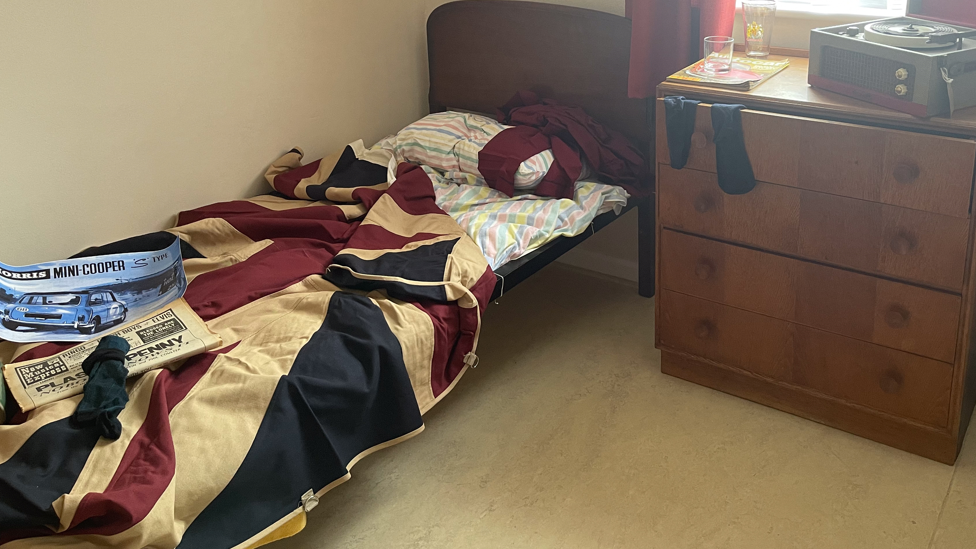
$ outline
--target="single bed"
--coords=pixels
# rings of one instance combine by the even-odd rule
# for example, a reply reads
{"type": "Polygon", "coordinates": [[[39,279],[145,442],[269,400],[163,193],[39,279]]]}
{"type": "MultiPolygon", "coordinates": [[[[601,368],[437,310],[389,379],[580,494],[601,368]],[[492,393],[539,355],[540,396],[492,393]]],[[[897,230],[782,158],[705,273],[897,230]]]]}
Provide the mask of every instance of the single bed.
{"type": "MultiPolygon", "coordinates": [[[[603,124],[624,134],[643,152],[649,167],[653,165],[652,109],[647,100],[627,98],[631,25],[627,18],[592,10],[531,2],[513,2],[505,0],[466,0],[441,5],[430,15],[427,26],[430,81],[429,102],[430,113],[451,110],[493,113],[518,90],[531,90],[545,97],[581,107],[603,124]]],[[[615,212],[607,212],[595,219],[590,230],[571,238],[558,238],[532,253],[510,262],[495,270],[498,280],[493,296],[498,297],[617,219],[615,212]]],[[[654,296],[654,194],[632,199],[626,209],[637,208],[639,217],[639,295],[646,297],[654,296]]]]}
{"type": "MultiPolygon", "coordinates": [[[[129,405],[121,412],[122,438],[113,442],[70,422],[80,396],[43,406],[0,426],[0,548],[73,546],[172,547],[256,547],[298,532],[321,496],[350,477],[349,469],[363,457],[422,432],[422,414],[441,401],[468,368],[475,366],[482,313],[489,302],[617,218],[613,211],[595,218],[591,230],[572,238],[560,237],[494,271],[477,245],[438,204],[424,167],[374,160],[378,152],[354,144],[326,159],[303,165],[301,150],[291,150],[270,166],[267,179],[280,194],[219,203],[181,213],[175,228],[86,250],[81,256],[159,249],[179,237],[190,282],[184,300],[223,340],[224,346],[179,364],[128,380],[129,405]]],[[[465,1],[438,7],[429,20],[432,113],[448,108],[487,113],[520,89],[530,89],[569,104],[577,104],[651,154],[647,104],[625,98],[629,24],[624,18],[587,10],[509,1],[465,1]],[[470,40],[471,36],[497,36],[491,40],[470,40]]],[[[637,201],[641,228],[641,294],[652,294],[651,194],[637,201]]],[[[47,357],[67,347],[52,343],[13,350],[17,360],[47,357]]]]}

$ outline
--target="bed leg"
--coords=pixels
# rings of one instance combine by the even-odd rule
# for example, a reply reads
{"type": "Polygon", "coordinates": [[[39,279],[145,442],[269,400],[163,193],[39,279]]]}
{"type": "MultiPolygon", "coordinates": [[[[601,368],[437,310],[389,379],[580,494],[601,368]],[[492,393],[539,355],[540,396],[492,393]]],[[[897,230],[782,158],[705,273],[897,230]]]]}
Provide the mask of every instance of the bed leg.
{"type": "Polygon", "coordinates": [[[639,271],[638,276],[639,295],[649,298],[655,296],[655,258],[656,250],[654,193],[638,201],[638,245],[639,249],[638,260],[639,271]]]}

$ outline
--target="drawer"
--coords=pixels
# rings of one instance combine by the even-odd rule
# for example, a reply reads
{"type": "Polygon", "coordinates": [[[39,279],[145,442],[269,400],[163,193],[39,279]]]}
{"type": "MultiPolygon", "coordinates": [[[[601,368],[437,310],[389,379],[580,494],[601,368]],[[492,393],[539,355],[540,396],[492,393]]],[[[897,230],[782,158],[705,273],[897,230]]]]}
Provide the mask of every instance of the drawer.
{"type": "Polygon", "coordinates": [[[658,347],[666,350],[682,352],[880,411],[938,427],[947,427],[953,367],[949,364],[749,312],[663,289],[659,301],[658,347]]]}
{"type": "Polygon", "coordinates": [[[964,276],[969,227],[967,219],[914,210],[761,182],[749,193],[742,195],[727,195],[718,187],[716,174],[689,169],[675,170],[666,165],[659,165],[658,194],[660,223],[664,226],[859,270],[886,275],[953,291],[961,291],[964,276]]]}
{"type": "Polygon", "coordinates": [[[745,310],[950,363],[954,361],[961,305],[959,296],[826,266],[666,230],[661,235],[660,287],[745,310]]]}
{"type": "MultiPolygon", "coordinates": [[[[757,179],[761,181],[959,217],[968,217],[976,154],[976,141],[966,140],[756,111],[744,110],[742,114],[743,133],[747,150],[757,179]]],[[[715,172],[715,150],[709,105],[703,103],[698,109],[687,168],[715,172]]],[[[663,163],[669,163],[663,100],[658,100],[657,160],[663,163]]]]}

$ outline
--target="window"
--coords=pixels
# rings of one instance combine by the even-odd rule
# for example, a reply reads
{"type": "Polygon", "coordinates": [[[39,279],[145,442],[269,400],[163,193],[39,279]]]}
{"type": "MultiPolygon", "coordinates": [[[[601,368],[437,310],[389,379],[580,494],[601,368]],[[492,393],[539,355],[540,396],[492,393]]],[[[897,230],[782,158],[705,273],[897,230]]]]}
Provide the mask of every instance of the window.
{"type": "Polygon", "coordinates": [[[889,16],[901,16],[905,14],[907,0],[778,0],[777,4],[780,9],[791,11],[818,13],[833,13],[837,14],[850,13],[876,14],[880,17],[889,16]]]}
{"type": "Polygon", "coordinates": [[[21,298],[20,303],[32,305],[70,306],[79,305],[81,301],[81,296],[74,294],[66,294],[32,295],[28,294],[21,298]]]}

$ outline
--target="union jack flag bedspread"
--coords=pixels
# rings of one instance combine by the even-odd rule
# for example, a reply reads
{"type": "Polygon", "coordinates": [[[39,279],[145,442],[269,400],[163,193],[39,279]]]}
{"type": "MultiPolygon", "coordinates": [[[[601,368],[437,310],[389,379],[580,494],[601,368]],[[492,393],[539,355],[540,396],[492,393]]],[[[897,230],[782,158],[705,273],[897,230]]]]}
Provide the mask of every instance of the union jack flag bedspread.
{"type": "MultiPolygon", "coordinates": [[[[303,494],[320,495],[348,478],[350,466],[367,454],[418,434],[423,428],[421,415],[447,394],[467,367],[474,366],[481,314],[496,280],[479,248],[451,218],[437,207],[431,181],[419,166],[387,164],[357,143],[330,157],[302,166],[302,152],[296,148],[274,163],[267,174],[276,194],[210,205],[180,214],[176,228],[84,251],[84,256],[152,248],[175,233],[181,240],[189,285],[184,299],[224,342],[224,347],[128,381],[129,403],[119,417],[123,434],[117,442],[99,438],[97,431],[75,428],[70,420],[81,396],[43,406],[0,427],[0,546],[4,549],[85,546],[212,548],[256,546],[303,512],[303,494]]],[[[47,356],[67,347],[50,343],[21,347],[6,359],[23,360],[47,356]]]]}

